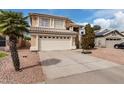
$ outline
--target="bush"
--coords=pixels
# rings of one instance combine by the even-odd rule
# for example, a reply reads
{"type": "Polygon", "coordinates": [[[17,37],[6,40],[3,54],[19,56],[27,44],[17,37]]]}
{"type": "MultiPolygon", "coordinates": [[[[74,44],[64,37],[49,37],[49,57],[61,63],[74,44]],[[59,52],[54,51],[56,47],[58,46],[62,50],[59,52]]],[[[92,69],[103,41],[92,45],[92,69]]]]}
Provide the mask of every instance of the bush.
{"type": "Polygon", "coordinates": [[[0,51],[0,58],[2,58],[8,55],[8,54],[2,51],[0,51]]]}

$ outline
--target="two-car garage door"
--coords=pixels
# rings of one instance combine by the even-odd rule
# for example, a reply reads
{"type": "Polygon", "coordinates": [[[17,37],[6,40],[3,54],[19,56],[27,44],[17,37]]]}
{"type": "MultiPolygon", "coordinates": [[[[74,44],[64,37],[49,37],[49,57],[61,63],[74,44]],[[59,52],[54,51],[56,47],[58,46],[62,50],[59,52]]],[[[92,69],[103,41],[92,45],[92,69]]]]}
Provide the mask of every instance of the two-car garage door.
{"type": "Polygon", "coordinates": [[[68,37],[65,37],[61,36],[63,37],[57,36],[47,36],[49,37],[45,36],[40,36],[39,40],[40,38],[39,43],[39,49],[42,50],[46,50],[44,51],[49,50],[64,50],[72,48],[71,47],[71,39],[68,35],[68,37]]]}
{"type": "Polygon", "coordinates": [[[106,47],[109,48],[114,48],[114,45],[117,44],[121,43],[122,41],[122,39],[120,38],[114,38],[116,39],[110,38],[106,38],[106,42],[104,43],[106,43],[106,47]]]}

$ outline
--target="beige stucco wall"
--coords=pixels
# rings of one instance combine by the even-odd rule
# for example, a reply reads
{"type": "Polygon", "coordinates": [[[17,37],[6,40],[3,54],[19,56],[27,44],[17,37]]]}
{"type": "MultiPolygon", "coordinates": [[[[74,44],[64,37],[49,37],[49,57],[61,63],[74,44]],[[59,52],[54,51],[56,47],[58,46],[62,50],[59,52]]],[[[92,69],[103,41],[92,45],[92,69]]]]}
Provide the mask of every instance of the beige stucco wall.
{"type": "Polygon", "coordinates": [[[31,35],[31,42],[30,40],[31,45],[30,50],[33,51],[37,51],[38,49],[38,39],[39,39],[38,35],[31,35]]]}
{"type": "Polygon", "coordinates": [[[36,46],[36,35],[32,35],[31,38],[31,46],[36,46]]]}
{"type": "Polygon", "coordinates": [[[105,47],[105,37],[99,37],[95,38],[95,46],[98,47],[105,47]]]}
{"type": "Polygon", "coordinates": [[[75,36],[71,36],[70,45],[70,49],[76,49],[76,46],[75,41],[76,37],[75,36]]]}
{"type": "Polygon", "coordinates": [[[31,16],[32,26],[33,27],[38,27],[39,25],[39,17],[37,16],[31,16]]]}

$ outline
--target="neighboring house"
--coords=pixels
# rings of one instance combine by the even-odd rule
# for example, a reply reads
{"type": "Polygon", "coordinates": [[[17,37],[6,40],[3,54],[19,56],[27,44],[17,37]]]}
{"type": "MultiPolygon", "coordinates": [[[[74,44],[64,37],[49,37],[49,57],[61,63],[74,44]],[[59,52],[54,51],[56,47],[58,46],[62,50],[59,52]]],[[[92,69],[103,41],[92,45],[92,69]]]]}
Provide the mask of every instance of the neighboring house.
{"type": "Polygon", "coordinates": [[[8,52],[9,47],[7,43],[8,40],[9,39],[1,34],[0,35],[0,50],[7,50],[8,52]]]}
{"type": "Polygon", "coordinates": [[[38,51],[43,50],[41,51],[54,50],[61,50],[76,49],[76,45],[75,43],[77,35],[78,37],[79,28],[80,26],[75,24],[69,19],[65,17],[59,16],[49,15],[45,14],[31,13],[30,14],[30,18],[31,26],[30,30],[31,38],[31,45],[30,50],[33,51],[38,51]]]}
{"type": "Polygon", "coordinates": [[[8,38],[4,36],[0,33],[0,50],[8,50],[8,46],[9,47],[7,43],[8,39],[8,38]]]}
{"type": "Polygon", "coordinates": [[[124,31],[120,32],[124,35],[124,31]]]}
{"type": "Polygon", "coordinates": [[[1,36],[0,37],[0,47],[5,47],[6,45],[6,41],[5,37],[1,36]]]}
{"type": "MultiPolygon", "coordinates": [[[[2,49],[3,50],[7,50],[8,52],[9,49],[9,45],[8,47],[9,43],[9,38],[7,36],[5,37],[2,35],[0,35],[0,51],[2,49]]],[[[23,42],[25,41],[21,39],[23,38],[20,38],[18,39],[17,48],[19,48],[23,47],[23,42]]]]}
{"type": "Polygon", "coordinates": [[[124,35],[120,32],[116,30],[112,31],[105,29],[105,30],[98,32],[96,32],[96,34],[95,43],[96,47],[102,47],[113,48],[115,44],[116,44],[120,43],[124,41],[124,35]]]}

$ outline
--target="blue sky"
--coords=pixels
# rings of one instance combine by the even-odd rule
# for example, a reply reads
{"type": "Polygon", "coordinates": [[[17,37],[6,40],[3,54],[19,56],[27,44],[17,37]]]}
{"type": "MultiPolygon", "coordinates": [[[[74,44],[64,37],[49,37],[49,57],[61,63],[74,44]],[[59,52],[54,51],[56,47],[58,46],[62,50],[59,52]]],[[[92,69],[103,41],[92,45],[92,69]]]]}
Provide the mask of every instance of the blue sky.
{"type": "Polygon", "coordinates": [[[64,16],[69,18],[73,21],[79,24],[82,24],[83,25],[88,23],[96,25],[100,25],[102,28],[107,29],[116,29],[122,31],[124,31],[123,28],[124,30],[124,10],[120,9],[119,10],[115,9],[105,9],[107,10],[103,9],[22,9],[18,10],[14,9],[13,11],[19,12],[23,12],[25,16],[29,14],[30,13],[39,13],[50,14],[64,16]]]}
{"type": "Polygon", "coordinates": [[[69,18],[76,22],[79,22],[77,23],[88,21],[86,22],[90,22],[93,20],[87,20],[88,18],[89,17],[94,13],[92,12],[96,10],[90,10],[86,9],[88,10],[80,9],[27,9],[23,10],[19,9],[21,10],[15,10],[13,11],[23,12],[25,16],[26,15],[29,15],[27,14],[32,12],[35,13],[41,13],[50,14],[64,16],[69,18]]]}

